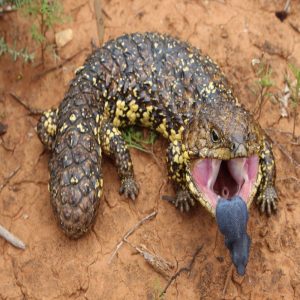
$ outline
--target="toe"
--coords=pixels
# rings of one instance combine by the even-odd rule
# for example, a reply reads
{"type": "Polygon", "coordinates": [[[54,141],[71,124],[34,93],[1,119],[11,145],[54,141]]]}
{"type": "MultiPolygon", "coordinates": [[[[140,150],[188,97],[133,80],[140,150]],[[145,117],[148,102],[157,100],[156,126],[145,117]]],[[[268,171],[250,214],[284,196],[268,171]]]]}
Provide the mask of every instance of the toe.
{"type": "Polygon", "coordinates": [[[134,192],[130,192],[130,198],[134,201],[136,197],[134,192]]]}
{"type": "Polygon", "coordinates": [[[185,211],[188,212],[189,212],[190,208],[188,201],[186,200],[184,203],[185,207],[185,211]]]}
{"type": "Polygon", "coordinates": [[[121,185],[119,192],[120,194],[124,194],[125,197],[130,199],[135,200],[138,194],[139,189],[137,184],[133,178],[126,178],[122,180],[121,185]]]}
{"type": "Polygon", "coordinates": [[[191,206],[195,206],[195,202],[193,198],[191,196],[190,198],[190,202],[191,206]]]}

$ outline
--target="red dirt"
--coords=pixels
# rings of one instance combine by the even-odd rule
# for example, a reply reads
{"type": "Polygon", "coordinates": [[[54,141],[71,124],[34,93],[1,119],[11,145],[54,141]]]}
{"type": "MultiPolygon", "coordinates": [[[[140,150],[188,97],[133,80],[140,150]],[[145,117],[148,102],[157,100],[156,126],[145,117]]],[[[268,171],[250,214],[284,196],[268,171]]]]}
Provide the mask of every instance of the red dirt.
{"type": "MultiPolygon", "coordinates": [[[[172,186],[167,180],[166,169],[159,166],[150,155],[131,149],[136,177],[141,188],[139,196],[135,203],[129,201],[118,195],[118,180],[116,170],[110,161],[105,158],[104,167],[105,189],[98,216],[93,230],[78,241],[72,241],[65,237],[56,224],[50,205],[47,187],[48,175],[47,165],[49,157],[44,151],[35,131],[37,118],[32,116],[10,96],[12,91],[34,107],[46,109],[59,104],[76,67],[80,65],[91,50],[90,41],[97,38],[93,1],[82,1],[69,0],[64,2],[66,13],[72,16],[72,22],[56,27],[56,31],[67,28],[73,28],[74,39],[58,53],[63,61],[85,47],[83,52],[61,68],[35,80],[36,75],[54,65],[52,58],[47,57],[45,66],[25,65],[20,62],[14,63],[6,56],[2,56],[0,62],[0,107],[1,121],[8,125],[7,133],[0,138],[0,187],[10,173],[20,166],[17,173],[0,192],[0,223],[21,238],[28,245],[25,251],[18,250],[0,238],[0,299],[156,299],[167,283],[166,279],[159,274],[127,245],[122,246],[110,265],[108,262],[112,253],[126,231],[154,209],[158,212],[156,218],[140,227],[128,240],[135,245],[145,245],[149,250],[180,267],[187,265],[198,246],[203,244],[203,248],[197,258],[190,274],[182,273],[167,291],[164,299],[300,299],[300,205],[299,165],[300,161],[299,144],[291,144],[291,136],[281,132],[292,132],[293,126],[292,118],[280,118],[280,107],[268,101],[264,107],[260,122],[264,128],[271,128],[270,133],[275,143],[274,150],[277,162],[277,185],[280,196],[277,215],[268,218],[260,215],[254,204],[250,211],[249,232],[252,238],[251,253],[246,275],[242,278],[230,273],[231,260],[213,218],[200,205],[188,214],[182,214],[160,198],[162,194],[173,194],[172,186]],[[291,154],[295,161],[291,161],[279,148],[291,154]],[[224,291],[227,275],[229,280],[224,291]]],[[[266,0],[238,1],[184,1],[160,0],[148,1],[139,0],[133,1],[107,0],[103,3],[106,14],[105,21],[105,41],[126,32],[160,31],[177,36],[200,48],[218,62],[234,86],[236,93],[247,108],[253,110],[257,98],[248,90],[255,79],[251,64],[252,59],[261,57],[264,51],[264,57],[271,65],[277,86],[282,88],[288,60],[300,65],[300,34],[291,25],[300,28],[300,2],[292,1],[291,15],[282,23],[273,14],[284,7],[285,1],[266,0]]],[[[11,13],[0,20],[1,31],[12,40],[17,31],[19,41],[25,42],[26,27],[16,13],[11,13]]],[[[153,147],[160,165],[165,166],[164,156],[166,143],[161,138],[153,147]]],[[[297,122],[296,135],[300,135],[300,126],[297,122]]]]}

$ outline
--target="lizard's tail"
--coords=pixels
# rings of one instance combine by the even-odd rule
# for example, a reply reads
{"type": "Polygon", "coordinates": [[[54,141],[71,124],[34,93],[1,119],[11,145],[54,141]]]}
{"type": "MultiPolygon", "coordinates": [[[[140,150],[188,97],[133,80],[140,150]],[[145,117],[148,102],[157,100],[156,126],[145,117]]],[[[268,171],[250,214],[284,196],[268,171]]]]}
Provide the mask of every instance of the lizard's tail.
{"type": "MultiPolygon", "coordinates": [[[[100,118],[99,100],[95,95],[94,90],[87,81],[76,84],[73,83],[61,104],[57,112],[57,124],[55,124],[55,137],[52,136],[51,146],[52,154],[49,164],[50,177],[49,186],[52,208],[60,226],[68,237],[73,238],[78,238],[86,232],[92,225],[98,210],[103,184],[101,168],[101,152],[99,136],[100,118]]],[[[45,139],[45,132],[49,131],[42,126],[41,123],[45,124],[46,120],[45,113],[42,117],[38,125],[38,133],[43,142],[45,139]]]]}

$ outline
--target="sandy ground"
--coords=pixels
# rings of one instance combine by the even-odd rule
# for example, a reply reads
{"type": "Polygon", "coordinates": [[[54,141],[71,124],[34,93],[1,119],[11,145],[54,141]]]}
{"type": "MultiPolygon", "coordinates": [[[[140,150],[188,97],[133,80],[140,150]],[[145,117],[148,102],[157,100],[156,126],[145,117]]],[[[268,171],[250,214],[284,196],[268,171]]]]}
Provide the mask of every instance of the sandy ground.
{"type": "MultiPolygon", "coordinates": [[[[35,76],[56,65],[49,54],[43,66],[38,66],[39,56],[34,65],[25,65],[20,62],[14,63],[5,55],[0,61],[0,121],[8,125],[8,131],[0,140],[0,223],[21,238],[27,245],[26,251],[18,250],[0,238],[0,299],[158,299],[168,280],[158,273],[128,245],[123,245],[110,263],[110,258],[115,248],[127,230],[152,211],[157,211],[157,216],[137,229],[128,240],[135,245],[144,245],[150,251],[175,265],[173,272],[189,263],[197,247],[203,245],[190,273],[182,273],[166,292],[164,299],[300,299],[300,204],[299,166],[300,158],[299,143],[291,143],[291,136],[283,132],[292,132],[292,118],[280,118],[280,108],[269,101],[264,106],[260,122],[263,127],[268,129],[274,141],[274,151],[277,162],[277,185],[280,196],[277,215],[268,218],[260,215],[254,204],[250,211],[249,232],[252,238],[252,247],[246,276],[239,277],[232,271],[230,258],[214,220],[200,205],[188,214],[182,214],[160,198],[162,194],[173,194],[172,186],[167,180],[164,155],[166,144],[161,138],[153,148],[160,166],[155,161],[152,156],[135,150],[131,150],[137,180],[141,187],[138,199],[134,204],[120,196],[117,191],[119,184],[116,171],[111,162],[105,158],[104,167],[105,189],[98,216],[92,231],[78,241],[72,241],[65,237],[56,224],[50,205],[47,187],[49,154],[45,153],[35,131],[37,119],[13,99],[8,93],[15,93],[33,107],[45,109],[58,105],[76,68],[80,65],[91,50],[91,39],[96,41],[97,33],[93,1],[66,0],[64,4],[66,13],[72,16],[73,21],[56,27],[56,31],[71,27],[74,32],[73,40],[57,52],[63,61],[83,49],[81,53],[60,68],[43,76],[35,76]],[[17,172],[10,180],[6,180],[13,171],[17,172]],[[290,159],[282,151],[290,154],[290,159]]],[[[273,14],[284,7],[285,1],[254,0],[250,1],[143,0],[105,0],[103,4],[105,12],[105,41],[126,32],[145,31],[158,31],[172,34],[200,48],[218,62],[232,83],[242,103],[253,111],[257,97],[249,91],[255,79],[251,64],[252,59],[263,56],[270,63],[277,87],[282,88],[287,62],[291,61],[300,65],[300,33],[295,29],[300,28],[300,3],[292,0],[292,14],[282,23],[273,14]]],[[[17,37],[21,42],[26,42],[24,22],[14,12],[0,19],[1,30],[9,40],[17,37]]],[[[299,121],[296,127],[296,135],[300,135],[299,121]]]]}

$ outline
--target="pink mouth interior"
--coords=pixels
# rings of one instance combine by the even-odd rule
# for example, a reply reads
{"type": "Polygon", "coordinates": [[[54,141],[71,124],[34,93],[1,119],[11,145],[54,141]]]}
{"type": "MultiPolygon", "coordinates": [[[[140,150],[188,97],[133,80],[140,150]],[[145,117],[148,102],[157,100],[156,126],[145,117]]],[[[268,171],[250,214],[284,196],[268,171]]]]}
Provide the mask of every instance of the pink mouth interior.
{"type": "Polygon", "coordinates": [[[237,158],[229,160],[207,159],[202,159],[195,162],[192,170],[192,174],[194,181],[197,186],[199,191],[203,193],[210,202],[213,208],[216,208],[217,202],[219,197],[229,199],[238,194],[245,202],[247,202],[254,184],[256,180],[258,172],[258,168],[259,164],[257,155],[252,156],[247,158],[237,158]]]}

